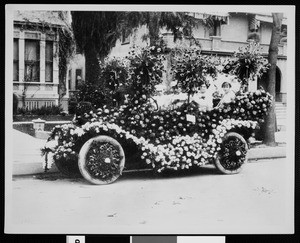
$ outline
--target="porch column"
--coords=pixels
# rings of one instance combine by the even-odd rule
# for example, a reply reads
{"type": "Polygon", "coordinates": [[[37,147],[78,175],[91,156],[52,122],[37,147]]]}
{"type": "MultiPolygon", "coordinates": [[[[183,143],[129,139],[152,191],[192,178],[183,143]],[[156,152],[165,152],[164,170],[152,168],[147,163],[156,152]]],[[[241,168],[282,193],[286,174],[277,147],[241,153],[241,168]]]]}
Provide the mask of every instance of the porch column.
{"type": "Polygon", "coordinates": [[[221,37],[219,36],[211,36],[212,41],[212,45],[211,50],[220,50],[221,46],[221,37]]]}
{"type": "Polygon", "coordinates": [[[59,52],[58,45],[59,42],[58,35],[55,41],[53,41],[53,75],[53,91],[57,99],[55,99],[55,105],[58,105],[58,93],[59,75],[59,57],[58,50],[59,52]]]}
{"type": "Polygon", "coordinates": [[[23,87],[24,79],[25,79],[24,75],[25,75],[24,71],[25,67],[25,47],[24,32],[20,32],[19,45],[19,81],[21,85],[22,89],[23,87]]]}
{"type": "Polygon", "coordinates": [[[43,91],[45,90],[45,84],[44,86],[45,80],[45,52],[46,40],[45,42],[46,37],[44,33],[41,34],[40,45],[40,81],[41,85],[40,86],[40,90],[43,91]]]}

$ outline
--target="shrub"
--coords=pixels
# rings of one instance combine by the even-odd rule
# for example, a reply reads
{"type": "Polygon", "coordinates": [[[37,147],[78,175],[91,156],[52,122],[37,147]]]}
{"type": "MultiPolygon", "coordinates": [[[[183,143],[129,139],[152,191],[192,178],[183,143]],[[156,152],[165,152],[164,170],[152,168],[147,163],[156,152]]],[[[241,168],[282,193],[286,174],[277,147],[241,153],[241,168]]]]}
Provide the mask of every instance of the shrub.
{"type": "Polygon", "coordinates": [[[102,80],[104,87],[108,88],[106,95],[108,96],[107,98],[113,101],[114,104],[121,104],[124,100],[124,96],[122,96],[125,90],[129,89],[128,74],[128,64],[125,59],[115,58],[116,57],[109,59],[105,59],[105,61],[104,62],[100,64],[101,69],[100,80],[102,80]]]}
{"type": "Polygon", "coordinates": [[[31,109],[33,110],[28,110],[27,108],[23,108],[23,107],[18,109],[18,114],[27,115],[41,115],[39,116],[46,115],[60,115],[63,111],[63,110],[60,106],[56,106],[55,105],[51,106],[43,106],[39,108],[31,109]]]}
{"type": "Polygon", "coordinates": [[[14,115],[17,114],[18,110],[18,104],[19,100],[18,102],[18,97],[14,92],[13,97],[13,113],[14,115]]]}
{"type": "Polygon", "coordinates": [[[89,102],[91,103],[93,107],[101,107],[106,104],[107,101],[106,100],[105,90],[99,85],[101,84],[93,84],[84,82],[79,88],[79,91],[76,96],[78,104],[80,102],[89,102]]]}
{"type": "Polygon", "coordinates": [[[68,103],[68,108],[69,114],[75,114],[76,112],[77,101],[74,99],[70,99],[68,103]]]}
{"type": "Polygon", "coordinates": [[[95,109],[91,103],[92,102],[79,102],[76,107],[75,111],[76,117],[75,115],[75,120],[74,122],[78,125],[82,125],[87,122],[87,121],[86,117],[89,115],[86,115],[91,113],[89,112],[93,112],[95,109]]]}

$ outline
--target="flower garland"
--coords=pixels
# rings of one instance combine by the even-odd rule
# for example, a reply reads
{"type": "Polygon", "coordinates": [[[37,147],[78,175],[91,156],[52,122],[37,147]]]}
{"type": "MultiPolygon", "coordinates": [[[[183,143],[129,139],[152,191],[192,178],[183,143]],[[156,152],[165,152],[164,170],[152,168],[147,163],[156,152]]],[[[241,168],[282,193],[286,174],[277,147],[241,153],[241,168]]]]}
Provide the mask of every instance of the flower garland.
{"type": "Polygon", "coordinates": [[[210,162],[214,158],[220,150],[222,139],[228,131],[235,131],[243,135],[245,139],[249,138],[256,127],[263,119],[271,104],[272,97],[266,92],[262,90],[258,90],[254,92],[248,92],[236,97],[235,101],[229,104],[224,105],[221,109],[216,109],[206,112],[200,112],[193,103],[189,104],[186,103],[174,109],[161,110],[155,111],[147,98],[142,96],[140,99],[145,99],[135,104],[123,105],[117,108],[109,108],[104,106],[95,112],[91,111],[85,114],[86,121],[84,125],[80,126],[73,124],[67,124],[60,126],[56,126],[53,130],[48,142],[43,150],[45,155],[46,152],[53,152],[53,161],[48,159],[44,164],[45,169],[50,168],[53,162],[61,162],[67,165],[73,165],[77,163],[78,153],[85,142],[89,139],[98,135],[109,135],[125,145],[132,144],[133,150],[140,154],[143,161],[150,166],[160,172],[166,169],[187,169],[193,166],[200,166],[210,162]],[[187,121],[186,114],[190,114],[195,116],[195,123],[187,121]]]}
{"type": "MultiPolygon", "coordinates": [[[[210,162],[221,148],[222,138],[227,132],[237,127],[239,128],[244,127],[248,129],[255,129],[258,123],[254,121],[242,121],[231,119],[226,119],[221,122],[212,132],[208,140],[204,140],[197,132],[191,136],[187,135],[183,136],[172,136],[171,143],[159,144],[154,144],[143,137],[137,137],[126,131],[116,124],[104,123],[99,121],[95,122],[88,122],[81,127],[74,128],[74,126],[68,125],[61,127],[60,133],[61,138],[67,134],[69,134],[69,141],[64,139],[60,146],[56,147],[53,157],[54,161],[63,159],[68,162],[77,161],[79,151],[84,142],[86,142],[89,138],[104,134],[108,134],[118,140],[123,138],[127,141],[133,141],[137,149],[141,151],[141,159],[148,164],[152,166],[156,171],[161,172],[166,169],[181,170],[190,168],[193,166],[201,166],[210,162]]],[[[45,146],[50,146],[50,140],[45,146]]],[[[51,166],[51,163],[44,166],[51,166]]]]}

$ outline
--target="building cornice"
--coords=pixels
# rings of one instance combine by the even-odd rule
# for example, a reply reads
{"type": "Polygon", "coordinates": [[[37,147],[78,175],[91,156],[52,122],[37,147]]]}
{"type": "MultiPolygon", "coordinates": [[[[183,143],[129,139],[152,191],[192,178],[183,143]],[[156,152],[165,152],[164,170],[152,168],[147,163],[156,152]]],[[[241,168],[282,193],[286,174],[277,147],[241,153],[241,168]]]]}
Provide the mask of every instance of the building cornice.
{"type": "MultiPolygon", "coordinates": [[[[208,55],[226,56],[232,56],[234,53],[234,51],[230,51],[214,50],[201,50],[201,54],[208,55]]],[[[286,60],[287,58],[287,56],[285,55],[278,55],[278,59],[282,59],[286,60]]],[[[266,58],[268,57],[268,53],[262,53],[261,55],[266,58]]]]}

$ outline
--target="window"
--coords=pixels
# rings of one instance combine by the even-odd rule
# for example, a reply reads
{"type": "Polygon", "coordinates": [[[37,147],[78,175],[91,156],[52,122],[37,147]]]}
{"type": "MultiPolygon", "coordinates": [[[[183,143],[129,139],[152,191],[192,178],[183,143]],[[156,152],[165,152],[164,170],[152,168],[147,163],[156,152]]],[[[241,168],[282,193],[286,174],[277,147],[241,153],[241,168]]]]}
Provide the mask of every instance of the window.
{"type": "Polygon", "coordinates": [[[51,41],[46,41],[45,56],[45,82],[53,82],[53,42],[51,41]]]}
{"type": "Polygon", "coordinates": [[[68,82],[69,90],[72,90],[71,83],[71,78],[72,70],[70,69],[68,73],[68,82]]]}
{"type": "Polygon", "coordinates": [[[75,74],[76,80],[76,84],[75,89],[78,89],[78,87],[81,83],[82,79],[82,70],[80,69],[76,69],[75,73],[76,75],[75,74]]]}
{"type": "Polygon", "coordinates": [[[40,78],[39,77],[40,61],[39,63],[40,57],[40,52],[39,41],[35,40],[25,40],[25,64],[24,81],[31,82],[39,82],[40,78]]]}
{"type": "Polygon", "coordinates": [[[215,20],[213,21],[213,25],[210,29],[209,34],[211,36],[221,36],[221,22],[217,20],[215,20]]]}
{"type": "Polygon", "coordinates": [[[14,52],[13,61],[13,81],[19,81],[19,43],[18,39],[14,39],[13,54],[14,52]]]}
{"type": "Polygon", "coordinates": [[[130,42],[130,33],[128,33],[128,32],[124,30],[122,33],[121,39],[121,43],[124,44],[129,44],[130,42]]]}
{"type": "Polygon", "coordinates": [[[211,36],[221,36],[221,21],[210,18],[211,19],[208,19],[205,29],[205,33],[204,34],[205,38],[209,38],[211,36]]]}
{"type": "Polygon", "coordinates": [[[282,25],[281,30],[281,38],[280,43],[284,43],[285,42],[286,44],[287,40],[287,26],[286,25],[282,25]]]}

